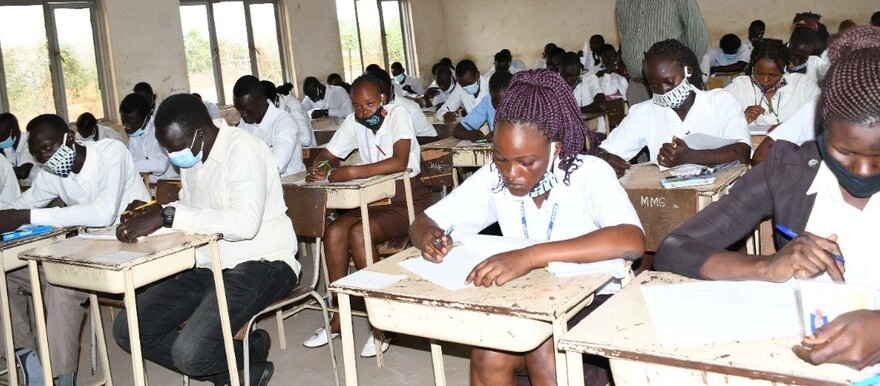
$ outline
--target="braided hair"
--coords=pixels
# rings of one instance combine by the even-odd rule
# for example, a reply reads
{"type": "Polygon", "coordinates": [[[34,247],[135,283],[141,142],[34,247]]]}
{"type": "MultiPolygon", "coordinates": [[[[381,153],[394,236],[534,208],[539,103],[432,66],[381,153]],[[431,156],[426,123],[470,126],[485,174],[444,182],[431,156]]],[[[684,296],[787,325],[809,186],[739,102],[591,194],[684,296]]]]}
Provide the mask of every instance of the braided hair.
{"type": "MultiPolygon", "coordinates": [[[[367,72],[357,78],[352,82],[351,87],[352,91],[356,88],[362,85],[367,84],[372,85],[380,93],[386,95],[386,98],[389,98],[390,96],[386,87],[384,83],[376,76],[372,72],[367,72]]],[[[391,101],[386,100],[386,104],[391,101]]]]}
{"type": "Polygon", "coordinates": [[[668,58],[678,62],[682,67],[687,66],[692,75],[687,79],[693,86],[700,90],[705,90],[702,78],[702,72],[700,69],[700,63],[691,49],[680,41],[675,39],[668,39],[653,44],[644,55],[644,63],[656,58],[668,58]]]}
{"type": "Polygon", "coordinates": [[[872,126],[880,123],[880,74],[877,70],[880,64],[880,28],[868,26],[858,26],[850,29],[839,35],[828,50],[834,53],[831,65],[823,81],[820,103],[821,119],[823,126],[827,127],[833,118],[866,126],[872,126]]]}
{"type": "Polygon", "coordinates": [[[786,45],[779,39],[770,39],[768,38],[763,40],[755,46],[751,54],[749,66],[749,73],[758,61],[762,59],[771,59],[779,68],[781,73],[785,73],[785,70],[791,61],[791,57],[790,52],[786,45]]]}
{"type": "Polygon", "coordinates": [[[581,165],[577,158],[584,148],[585,138],[587,154],[593,154],[598,146],[598,139],[595,133],[587,129],[581,117],[579,109],[570,88],[559,74],[549,70],[542,69],[518,72],[514,75],[496,111],[495,117],[496,125],[503,122],[514,124],[535,124],[551,142],[561,142],[560,160],[559,165],[565,172],[564,183],[569,184],[571,173],[581,165]]]}

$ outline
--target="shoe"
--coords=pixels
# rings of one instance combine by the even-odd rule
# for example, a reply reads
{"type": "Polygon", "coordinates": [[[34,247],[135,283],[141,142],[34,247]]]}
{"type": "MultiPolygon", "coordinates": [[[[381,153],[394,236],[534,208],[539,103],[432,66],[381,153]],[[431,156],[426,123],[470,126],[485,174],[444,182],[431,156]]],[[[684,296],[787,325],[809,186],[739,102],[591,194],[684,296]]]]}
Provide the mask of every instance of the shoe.
{"type": "Polygon", "coordinates": [[[330,340],[339,338],[341,334],[337,333],[330,333],[328,339],[328,335],[324,327],[320,327],[315,333],[315,334],[303,342],[303,346],[308,348],[312,348],[321,347],[327,344],[330,340]]]}
{"type": "MultiPolygon", "coordinates": [[[[250,364],[250,380],[249,384],[252,386],[267,386],[274,372],[274,366],[272,362],[260,362],[250,364]]],[[[229,373],[227,372],[216,376],[213,382],[215,386],[227,386],[231,384],[229,377],[229,373]]],[[[239,369],[239,384],[244,385],[245,383],[243,378],[244,374],[243,369],[239,369]]]]}
{"type": "Polygon", "coordinates": [[[59,376],[55,379],[55,386],[76,386],[76,371],[71,373],[63,374],[59,376]]]}
{"type": "Polygon", "coordinates": [[[271,338],[268,332],[262,329],[257,329],[251,333],[249,340],[249,344],[251,347],[251,356],[250,361],[253,363],[266,362],[271,346],[271,338]]]}
{"type": "Polygon", "coordinates": [[[36,352],[28,348],[19,348],[15,353],[15,358],[17,369],[18,367],[20,382],[24,385],[44,385],[45,383],[42,367],[36,352]]]}
{"type": "MultiPolygon", "coordinates": [[[[364,358],[368,358],[375,357],[377,354],[373,332],[371,328],[369,336],[361,352],[360,356],[364,358]]],[[[393,338],[386,335],[382,342],[382,353],[386,352],[389,348],[393,338]]]]}

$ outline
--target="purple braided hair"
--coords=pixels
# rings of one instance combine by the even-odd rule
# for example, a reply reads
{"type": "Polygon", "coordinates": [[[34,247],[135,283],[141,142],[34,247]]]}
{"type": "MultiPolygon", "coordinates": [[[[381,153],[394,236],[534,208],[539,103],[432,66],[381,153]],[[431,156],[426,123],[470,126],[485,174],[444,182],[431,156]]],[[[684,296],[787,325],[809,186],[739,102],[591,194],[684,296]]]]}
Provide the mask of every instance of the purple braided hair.
{"type": "Polygon", "coordinates": [[[860,26],[849,29],[836,38],[829,49],[830,68],[823,81],[821,99],[821,119],[825,126],[834,118],[867,126],[871,126],[880,123],[880,72],[880,27],[860,26]]]}

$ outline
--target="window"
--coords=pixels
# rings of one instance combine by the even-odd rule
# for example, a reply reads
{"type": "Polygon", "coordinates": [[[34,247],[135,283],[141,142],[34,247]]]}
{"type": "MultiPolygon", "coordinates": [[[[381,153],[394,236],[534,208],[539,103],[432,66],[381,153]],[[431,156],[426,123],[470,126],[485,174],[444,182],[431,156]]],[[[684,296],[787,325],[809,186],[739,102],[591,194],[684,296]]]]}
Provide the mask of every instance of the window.
{"type": "Polygon", "coordinates": [[[365,66],[371,64],[378,64],[387,70],[392,62],[402,62],[407,69],[414,68],[410,42],[406,2],[402,0],[337,0],[337,10],[345,77],[350,81],[362,74],[365,66]]]}
{"type": "Polygon", "coordinates": [[[239,77],[248,74],[279,84],[286,81],[279,28],[277,21],[277,4],[271,0],[203,1],[189,1],[183,0],[180,8],[190,87],[191,91],[199,94],[206,100],[216,101],[220,104],[232,104],[232,88],[239,77]]]}
{"type": "Polygon", "coordinates": [[[22,125],[39,114],[54,112],[69,121],[74,121],[81,113],[90,112],[99,118],[105,115],[102,80],[99,76],[101,64],[96,53],[95,13],[93,1],[46,2],[40,1],[18,1],[16,5],[0,6],[0,108],[16,115],[22,125]]]}

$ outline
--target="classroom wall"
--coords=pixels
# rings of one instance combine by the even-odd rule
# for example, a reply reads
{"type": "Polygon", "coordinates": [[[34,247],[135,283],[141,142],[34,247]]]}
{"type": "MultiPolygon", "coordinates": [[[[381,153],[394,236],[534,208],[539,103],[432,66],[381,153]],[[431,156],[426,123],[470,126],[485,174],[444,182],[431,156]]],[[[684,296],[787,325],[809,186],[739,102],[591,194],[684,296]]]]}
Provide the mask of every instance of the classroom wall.
{"type": "Polygon", "coordinates": [[[418,68],[418,76],[422,79],[426,86],[434,80],[431,72],[431,67],[442,58],[448,56],[448,48],[445,30],[445,15],[442,1],[434,0],[409,0],[409,6],[411,21],[413,27],[414,55],[418,68]]]}
{"type": "Polygon", "coordinates": [[[295,86],[298,96],[302,97],[301,89],[303,81],[309,76],[315,76],[322,81],[326,80],[327,76],[332,73],[342,73],[343,65],[335,0],[283,0],[287,13],[290,30],[290,50],[293,56],[291,66],[294,78],[290,80],[295,86]]]}

